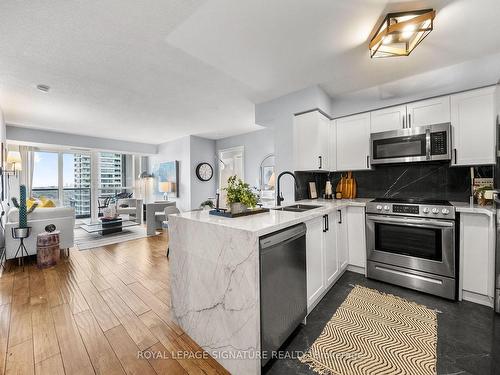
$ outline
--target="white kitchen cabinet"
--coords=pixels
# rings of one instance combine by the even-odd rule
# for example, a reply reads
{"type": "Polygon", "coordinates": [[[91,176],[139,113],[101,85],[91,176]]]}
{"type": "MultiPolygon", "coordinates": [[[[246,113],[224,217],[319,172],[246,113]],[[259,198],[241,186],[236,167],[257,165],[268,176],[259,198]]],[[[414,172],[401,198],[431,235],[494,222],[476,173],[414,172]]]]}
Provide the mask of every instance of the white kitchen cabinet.
{"type": "Polygon", "coordinates": [[[311,306],[315,306],[315,302],[317,302],[326,288],[324,269],[324,259],[323,232],[324,220],[322,216],[311,220],[305,223],[307,228],[306,239],[306,246],[307,292],[307,301],[308,311],[311,306]]]}
{"type": "Polygon", "coordinates": [[[352,270],[357,272],[364,273],[366,269],[366,247],[365,224],[365,207],[348,206],[347,209],[347,232],[348,234],[347,238],[349,261],[352,270]]]}
{"type": "Polygon", "coordinates": [[[371,126],[371,132],[374,133],[395,130],[399,130],[405,128],[406,124],[407,110],[405,105],[400,106],[390,107],[370,112],[371,126]]]}
{"type": "Polygon", "coordinates": [[[416,127],[450,122],[451,115],[450,112],[450,96],[444,96],[411,103],[407,104],[406,108],[407,112],[407,122],[406,120],[407,127],[416,127]]]}
{"type": "Polygon", "coordinates": [[[329,142],[329,167],[330,171],[336,171],[337,169],[337,139],[336,124],[336,120],[332,120],[330,121],[329,142]]]}
{"type": "Polygon", "coordinates": [[[356,170],[363,170],[370,169],[370,163],[369,159],[370,151],[370,113],[360,114],[336,119],[335,125],[336,129],[337,145],[337,170],[341,171],[356,170]]]}
{"type": "Polygon", "coordinates": [[[481,89],[451,95],[451,119],[453,138],[453,146],[452,165],[460,166],[492,164],[496,164],[496,135],[495,122],[496,118],[495,105],[495,87],[489,87],[481,89]]]}
{"type": "Polygon", "coordinates": [[[327,288],[337,279],[340,273],[340,267],[338,254],[337,241],[337,230],[335,218],[335,211],[330,214],[324,216],[326,227],[324,234],[324,243],[325,265],[325,283],[327,288]]]}
{"type": "Polygon", "coordinates": [[[349,260],[348,247],[348,243],[347,216],[347,210],[346,206],[336,210],[336,217],[335,222],[336,228],[336,232],[337,248],[339,264],[340,272],[342,272],[347,268],[349,260]]]}
{"type": "Polygon", "coordinates": [[[474,302],[490,306],[493,306],[494,287],[495,271],[494,267],[495,261],[495,218],[491,215],[472,213],[461,213],[460,218],[460,262],[462,287],[462,298],[474,302]]]}
{"type": "Polygon", "coordinates": [[[330,127],[330,120],[319,111],[314,111],[294,116],[293,138],[294,148],[294,170],[298,171],[319,170],[329,170],[330,127]]]}
{"type": "Polygon", "coordinates": [[[337,211],[333,210],[326,215],[306,222],[307,231],[306,238],[307,253],[306,257],[307,267],[307,298],[308,312],[310,312],[338,279],[346,267],[342,268],[340,262],[342,261],[339,256],[338,247],[342,240],[338,237],[343,232],[338,232],[337,215],[337,211]]]}

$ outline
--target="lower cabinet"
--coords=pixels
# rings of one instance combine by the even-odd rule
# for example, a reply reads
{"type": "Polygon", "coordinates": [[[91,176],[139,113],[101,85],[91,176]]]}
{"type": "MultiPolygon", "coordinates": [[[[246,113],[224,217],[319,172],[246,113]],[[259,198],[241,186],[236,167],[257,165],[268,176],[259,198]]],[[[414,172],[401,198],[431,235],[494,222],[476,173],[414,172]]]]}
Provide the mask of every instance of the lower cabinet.
{"type": "Polygon", "coordinates": [[[489,215],[474,213],[461,213],[460,218],[460,258],[462,261],[460,265],[461,272],[462,298],[463,299],[493,307],[495,271],[494,267],[495,263],[495,218],[489,215]]]}
{"type": "Polygon", "coordinates": [[[347,266],[347,254],[346,237],[342,225],[342,210],[335,210],[326,215],[311,220],[305,223],[307,228],[306,240],[307,246],[307,281],[308,313],[312,310],[340,276],[347,266]]]}
{"type": "Polygon", "coordinates": [[[346,208],[347,213],[346,217],[347,225],[347,234],[348,250],[350,270],[364,274],[366,269],[366,246],[365,223],[365,207],[350,206],[346,208]]]}

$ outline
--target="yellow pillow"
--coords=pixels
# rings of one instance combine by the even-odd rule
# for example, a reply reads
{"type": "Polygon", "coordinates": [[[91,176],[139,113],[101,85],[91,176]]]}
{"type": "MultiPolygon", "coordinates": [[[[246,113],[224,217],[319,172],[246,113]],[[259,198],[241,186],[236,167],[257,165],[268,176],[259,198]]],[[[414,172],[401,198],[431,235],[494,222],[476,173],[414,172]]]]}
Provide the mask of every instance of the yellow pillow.
{"type": "Polygon", "coordinates": [[[41,203],[41,207],[45,208],[49,208],[56,207],[55,203],[52,200],[48,199],[44,199],[41,203]]]}
{"type": "Polygon", "coordinates": [[[30,209],[31,207],[36,201],[34,198],[30,198],[26,201],[27,209],[30,209]]]}

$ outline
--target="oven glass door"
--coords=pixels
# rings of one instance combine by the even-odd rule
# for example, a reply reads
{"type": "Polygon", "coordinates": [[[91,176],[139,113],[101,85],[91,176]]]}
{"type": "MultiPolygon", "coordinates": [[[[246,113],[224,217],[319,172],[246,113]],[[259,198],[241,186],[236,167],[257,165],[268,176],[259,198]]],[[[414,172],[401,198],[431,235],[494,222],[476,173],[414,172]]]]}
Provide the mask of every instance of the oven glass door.
{"type": "Polygon", "coordinates": [[[455,225],[453,221],[439,220],[432,220],[404,217],[395,218],[382,215],[367,215],[367,256],[369,260],[390,264],[445,276],[455,276],[455,225]]]}
{"type": "Polygon", "coordinates": [[[427,153],[426,138],[426,134],[421,134],[398,137],[372,140],[372,150],[373,154],[372,156],[374,160],[384,159],[407,158],[405,157],[420,158],[418,157],[426,158],[427,153]]]}
{"type": "Polygon", "coordinates": [[[443,257],[443,249],[442,232],[441,228],[416,227],[412,226],[388,224],[389,223],[375,223],[375,248],[381,251],[431,260],[442,261],[443,257]]]}

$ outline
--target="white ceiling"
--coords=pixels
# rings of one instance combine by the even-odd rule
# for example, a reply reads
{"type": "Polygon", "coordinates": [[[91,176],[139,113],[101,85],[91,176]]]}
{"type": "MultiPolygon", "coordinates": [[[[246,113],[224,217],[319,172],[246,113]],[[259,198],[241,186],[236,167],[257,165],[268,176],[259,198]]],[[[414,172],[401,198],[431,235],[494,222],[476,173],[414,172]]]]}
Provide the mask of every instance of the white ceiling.
{"type": "MultiPolygon", "coordinates": [[[[443,72],[442,68],[500,52],[500,0],[444,0],[422,1],[344,0],[191,0],[94,1],[42,0],[34,2],[3,0],[0,6],[0,101],[8,123],[67,132],[158,144],[188,134],[219,138],[256,129],[254,122],[254,104],[318,83],[335,99],[340,100],[354,93],[425,72],[443,72]],[[376,25],[387,11],[428,8],[436,9],[435,31],[407,58],[371,60],[368,55],[367,43],[376,25]],[[41,93],[34,87],[39,83],[51,85],[50,93],[41,93]]],[[[474,72],[474,64],[469,64],[457,79],[474,72]]]]}

